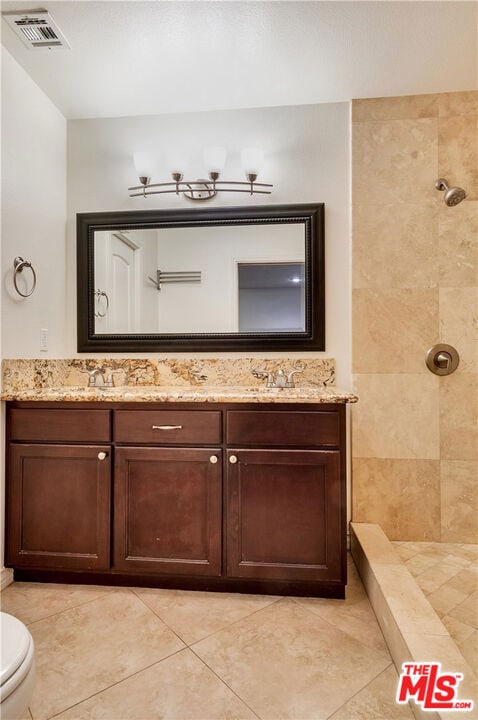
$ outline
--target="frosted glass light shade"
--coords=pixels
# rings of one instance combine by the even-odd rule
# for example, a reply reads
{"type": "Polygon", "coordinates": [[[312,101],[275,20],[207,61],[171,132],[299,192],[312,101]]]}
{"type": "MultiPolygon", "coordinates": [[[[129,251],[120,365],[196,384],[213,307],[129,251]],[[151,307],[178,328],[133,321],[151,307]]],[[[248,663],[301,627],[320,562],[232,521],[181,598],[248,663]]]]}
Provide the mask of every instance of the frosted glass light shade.
{"type": "Polygon", "coordinates": [[[264,155],[262,148],[252,147],[243,149],[241,153],[242,166],[246,175],[251,174],[259,175],[263,165],[264,155]]]}
{"type": "Polygon", "coordinates": [[[133,157],[134,164],[138,177],[146,177],[151,178],[154,173],[154,163],[153,159],[149,153],[145,152],[134,152],[133,157]]]}
{"type": "Polygon", "coordinates": [[[208,172],[214,172],[221,173],[224,168],[226,159],[226,151],[225,147],[215,146],[206,147],[203,152],[204,163],[208,172]]]}

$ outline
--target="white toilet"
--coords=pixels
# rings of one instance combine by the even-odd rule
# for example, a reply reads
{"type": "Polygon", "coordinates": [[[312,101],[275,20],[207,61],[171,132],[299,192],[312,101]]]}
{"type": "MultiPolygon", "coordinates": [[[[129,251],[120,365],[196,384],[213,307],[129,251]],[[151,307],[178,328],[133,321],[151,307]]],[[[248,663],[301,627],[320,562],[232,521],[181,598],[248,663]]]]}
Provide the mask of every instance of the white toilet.
{"type": "Polygon", "coordinates": [[[16,618],[6,613],[0,612],[0,621],[1,652],[0,661],[0,716],[2,720],[19,720],[27,715],[27,710],[32,696],[34,683],[34,644],[30,633],[23,623],[16,618]]]}

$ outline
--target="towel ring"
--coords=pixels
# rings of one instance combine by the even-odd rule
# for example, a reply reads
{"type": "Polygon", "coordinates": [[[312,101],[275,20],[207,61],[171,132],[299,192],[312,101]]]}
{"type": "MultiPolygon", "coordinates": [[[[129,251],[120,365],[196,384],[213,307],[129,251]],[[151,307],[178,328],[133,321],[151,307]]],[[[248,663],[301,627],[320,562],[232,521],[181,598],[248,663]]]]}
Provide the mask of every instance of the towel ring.
{"type": "Polygon", "coordinates": [[[36,274],[31,262],[25,260],[19,256],[14,259],[14,263],[13,282],[15,289],[20,296],[24,297],[28,297],[32,295],[36,287],[36,274]],[[33,279],[32,286],[29,292],[25,293],[21,291],[18,287],[17,282],[17,275],[22,272],[25,267],[30,269],[32,273],[33,279]]]}

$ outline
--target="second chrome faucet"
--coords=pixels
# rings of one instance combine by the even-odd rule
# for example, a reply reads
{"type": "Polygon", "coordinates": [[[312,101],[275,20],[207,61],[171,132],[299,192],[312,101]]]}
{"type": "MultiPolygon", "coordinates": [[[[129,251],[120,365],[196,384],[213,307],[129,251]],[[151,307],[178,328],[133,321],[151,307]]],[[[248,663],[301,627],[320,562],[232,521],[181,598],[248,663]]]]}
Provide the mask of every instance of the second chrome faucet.
{"type": "Polygon", "coordinates": [[[253,370],[251,371],[254,377],[267,380],[266,387],[271,388],[295,388],[294,377],[295,374],[303,372],[303,369],[295,369],[286,374],[282,368],[279,368],[275,374],[273,371],[259,370],[253,370]]]}

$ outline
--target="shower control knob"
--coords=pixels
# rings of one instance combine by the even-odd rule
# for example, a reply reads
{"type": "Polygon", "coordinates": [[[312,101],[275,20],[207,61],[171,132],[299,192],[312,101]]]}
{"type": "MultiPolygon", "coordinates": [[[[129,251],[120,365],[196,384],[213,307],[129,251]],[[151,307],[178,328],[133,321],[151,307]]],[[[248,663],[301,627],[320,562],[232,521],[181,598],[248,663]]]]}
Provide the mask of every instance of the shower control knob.
{"type": "Polygon", "coordinates": [[[429,370],[435,374],[442,376],[450,374],[455,371],[459,363],[459,354],[455,348],[446,344],[437,344],[428,350],[426,357],[426,364],[429,370]]]}
{"type": "Polygon", "coordinates": [[[238,461],[238,459],[236,455],[231,455],[229,458],[229,463],[232,464],[236,464],[238,461]]]}
{"type": "Polygon", "coordinates": [[[103,460],[107,457],[107,453],[105,452],[99,452],[97,456],[99,460],[103,460]]]}

